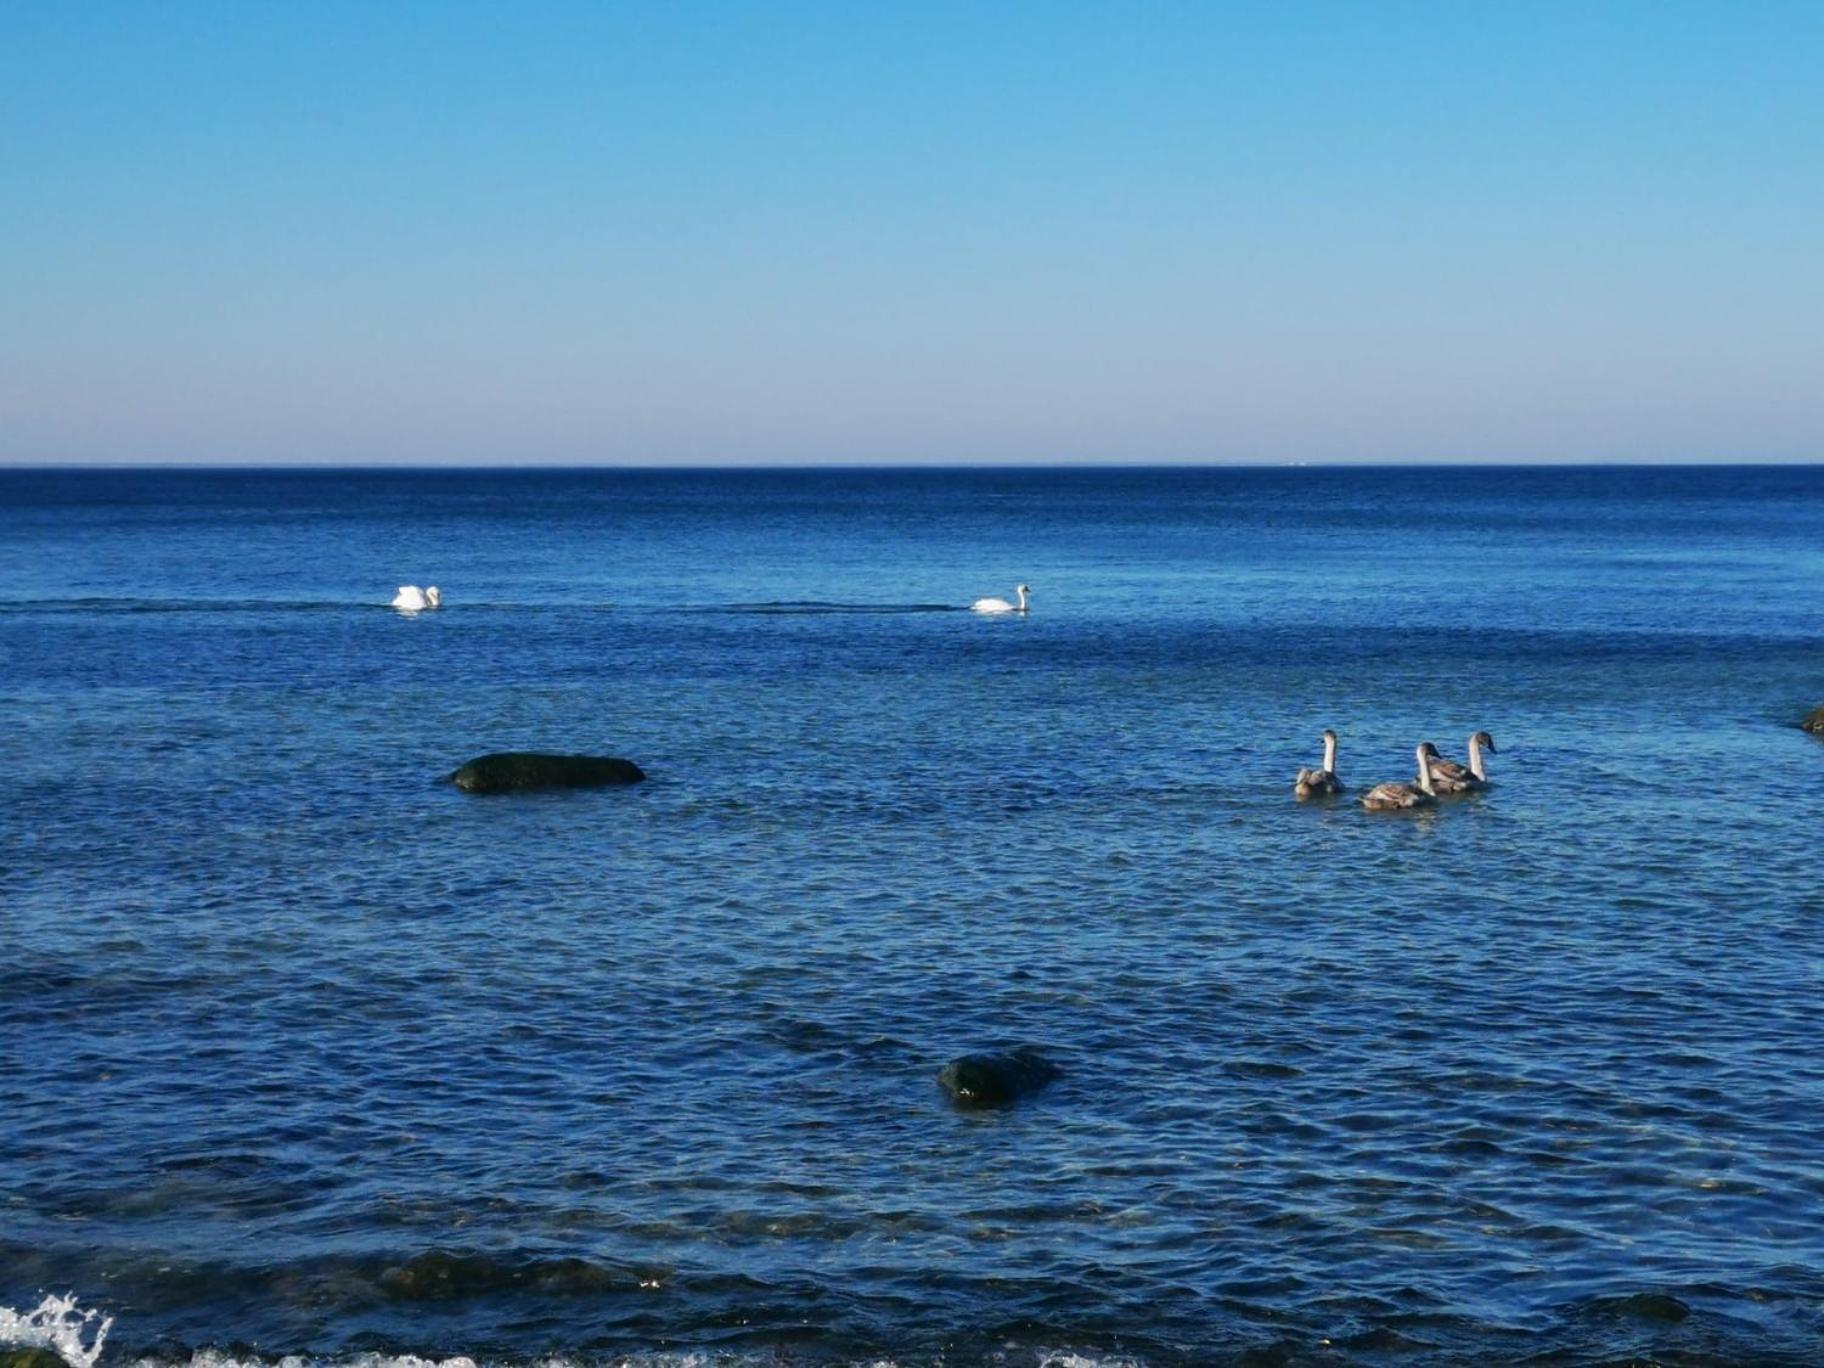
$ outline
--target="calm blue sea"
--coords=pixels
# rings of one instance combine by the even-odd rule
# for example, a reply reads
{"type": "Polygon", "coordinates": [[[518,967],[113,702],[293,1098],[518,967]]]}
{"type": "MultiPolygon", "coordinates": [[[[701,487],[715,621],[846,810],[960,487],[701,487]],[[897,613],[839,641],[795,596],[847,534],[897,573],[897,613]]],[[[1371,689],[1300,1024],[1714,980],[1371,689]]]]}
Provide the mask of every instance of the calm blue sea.
{"type": "Polygon", "coordinates": [[[106,1365],[470,1358],[478,1363],[1097,1365],[1824,1362],[1824,747],[1793,724],[1824,699],[1824,468],[753,472],[0,472],[0,1307],[0,1341],[47,1344],[106,1365]],[[1478,727],[1497,738],[1489,792],[1411,817],[1292,803],[1290,782],[1332,726],[1350,787],[1408,777],[1421,739],[1458,758],[1478,727]],[[635,789],[478,799],[439,781],[474,754],[517,747],[627,755],[652,775],[635,789]],[[1049,1053],[1065,1076],[1007,1112],[956,1112],[934,1080],[957,1054],[1025,1043],[1049,1053]],[[398,584],[439,585],[444,608],[412,617],[386,607],[398,584]],[[1031,615],[993,620],[963,607],[1032,584],[1031,615]]]}

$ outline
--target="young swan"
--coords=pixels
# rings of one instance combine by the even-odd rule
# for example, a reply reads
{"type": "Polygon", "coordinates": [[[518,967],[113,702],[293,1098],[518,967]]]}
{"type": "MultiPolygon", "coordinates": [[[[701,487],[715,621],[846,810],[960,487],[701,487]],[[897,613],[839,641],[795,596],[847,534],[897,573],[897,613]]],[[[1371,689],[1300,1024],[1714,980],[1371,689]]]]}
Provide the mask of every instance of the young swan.
{"type": "Polygon", "coordinates": [[[1483,753],[1496,754],[1497,750],[1494,739],[1487,731],[1477,731],[1468,740],[1469,764],[1467,768],[1457,763],[1440,757],[1433,753],[1429,763],[1429,774],[1435,789],[1440,793],[1459,793],[1477,791],[1487,788],[1489,783],[1484,767],[1483,753]]]}
{"type": "Polygon", "coordinates": [[[1018,613],[1023,614],[1028,612],[1027,598],[1030,592],[1029,586],[1022,584],[1016,586],[1017,605],[1001,598],[989,597],[978,599],[971,604],[971,610],[980,613],[1018,613]]]}
{"type": "Polygon", "coordinates": [[[1395,811],[1435,807],[1437,802],[1428,768],[1428,760],[1437,754],[1431,742],[1422,742],[1415,750],[1418,766],[1418,785],[1400,782],[1379,784],[1361,797],[1363,808],[1372,811],[1395,811]]]}
{"type": "Polygon", "coordinates": [[[1342,792],[1343,788],[1336,773],[1337,736],[1333,730],[1326,728],[1322,734],[1324,749],[1324,760],[1321,769],[1300,769],[1295,780],[1295,800],[1304,801],[1314,798],[1334,796],[1342,792]]]}

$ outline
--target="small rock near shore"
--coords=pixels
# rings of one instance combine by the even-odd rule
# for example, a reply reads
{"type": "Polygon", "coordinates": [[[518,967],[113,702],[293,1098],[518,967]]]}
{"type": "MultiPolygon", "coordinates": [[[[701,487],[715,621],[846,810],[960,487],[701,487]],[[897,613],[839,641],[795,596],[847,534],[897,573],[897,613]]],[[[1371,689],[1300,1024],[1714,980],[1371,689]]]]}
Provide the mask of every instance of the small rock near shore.
{"type": "Polygon", "coordinates": [[[1031,1047],[1020,1047],[1009,1052],[963,1056],[946,1065],[939,1074],[938,1081],[960,1108],[977,1109],[1006,1107],[1023,1096],[1036,1092],[1061,1075],[1060,1068],[1031,1047]]]}
{"type": "Polygon", "coordinates": [[[8,1346],[0,1349],[0,1368],[68,1368],[62,1358],[50,1349],[33,1346],[8,1346]]]}

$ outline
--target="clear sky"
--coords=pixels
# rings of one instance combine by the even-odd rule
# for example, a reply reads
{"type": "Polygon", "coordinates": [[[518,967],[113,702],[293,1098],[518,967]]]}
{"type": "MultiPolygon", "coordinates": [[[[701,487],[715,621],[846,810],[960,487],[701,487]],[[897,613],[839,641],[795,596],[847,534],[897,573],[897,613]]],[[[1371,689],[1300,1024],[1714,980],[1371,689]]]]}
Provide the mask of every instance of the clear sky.
{"type": "Polygon", "coordinates": [[[1824,460],[1824,3],[1442,0],[1438,3],[731,3],[130,3],[0,0],[0,461],[743,463],[1074,461],[1824,460]]]}

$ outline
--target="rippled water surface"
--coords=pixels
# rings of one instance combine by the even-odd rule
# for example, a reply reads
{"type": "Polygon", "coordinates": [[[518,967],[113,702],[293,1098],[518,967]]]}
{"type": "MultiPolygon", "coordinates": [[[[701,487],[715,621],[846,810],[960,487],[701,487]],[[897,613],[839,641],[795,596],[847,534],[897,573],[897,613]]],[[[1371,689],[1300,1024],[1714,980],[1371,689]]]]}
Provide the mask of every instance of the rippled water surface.
{"type": "Polygon", "coordinates": [[[655,473],[0,473],[0,696],[9,735],[0,822],[0,1303],[20,1317],[57,1292],[114,1319],[100,1363],[415,1354],[515,1361],[1029,1363],[1817,1362],[1824,1357],[1824,746],[1792,725],[1824,697],[1824,470],[655,473]],[[1497,737],[1490,791],[1414,817],[1292,803],[1289,782],[1336,727],[1346,784],[1410,777],[1419,739],[1457,756],[1477,727],[1497,737]],[[652,776],[636,789],[475,798],[440,781],[458,762],[496,748],[629,755],[652,776]],[[959,1053],[1033,1044],[1065,1075],[1006,1112],[956,1112],[934,1078],[959,1053]],[[441,586],[445,608],[414,617],[384,607],[402,581],[441,586]],[[960,608],[1027,581],[1031,616],[996,620],[960,608]]]}

